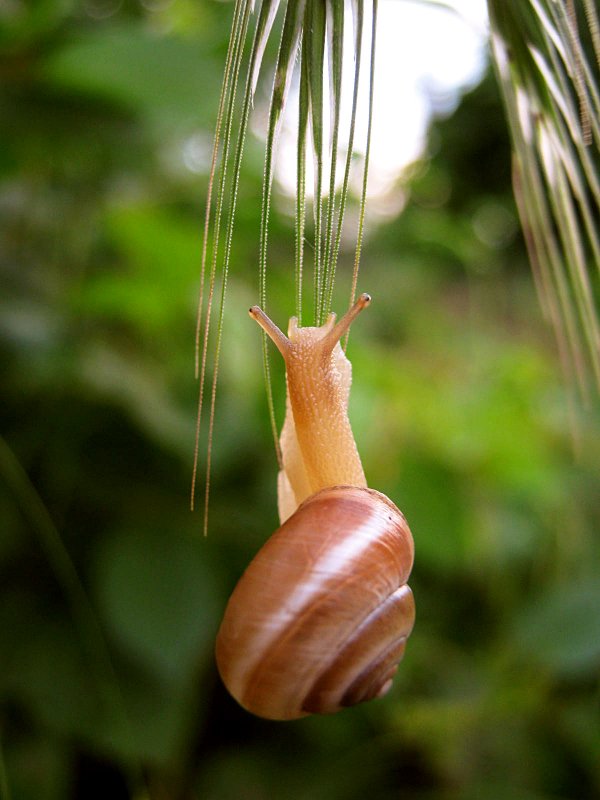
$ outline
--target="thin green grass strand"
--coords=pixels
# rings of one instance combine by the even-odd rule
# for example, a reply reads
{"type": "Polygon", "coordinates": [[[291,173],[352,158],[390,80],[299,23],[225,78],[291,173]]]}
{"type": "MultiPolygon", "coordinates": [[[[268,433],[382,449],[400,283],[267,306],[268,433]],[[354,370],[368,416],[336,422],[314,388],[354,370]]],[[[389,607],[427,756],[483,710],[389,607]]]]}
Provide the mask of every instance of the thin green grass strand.
{"type": "Polygon", "coordinates": [[[322,229],[323,195],[323,160],[324,148],[323,113],[323,77],[325,60],[324,56],[326,39],[326,16],[324,3],[320,0],[307,0],[306,11],[303,34],[304,40],[304,50],[307,60],[310,113],[310,125],[312,137],[315,166],[314,207],[314,294],[315,324],[322,325],[323,307],[323,252],[322,229]]]}
{"type": "Polygon", "coordinates": [[[301,56],[298,104],[297,174],[295,236],[295,282],[296,314],[298,325],[302,327],[304,250],[306,210],[306,146],[309,110],[309,95],[307,61],[302,43],[301,56]]]}
{"type": "Polygon", "coordinates": [[[330,125],[332,132],[330,154],[330,169],[324,256],[324,280],[323,319],[331,312],[332,299],[336,268],[334,238],[334,222],[336,203],[336,177],[339,146],[339,137],[342,85],[344,30],[344,0],[326,0],[328,43],[330,59],[329,77],[330,81],[330,125]]]}
{"type": "MultiPolygon", "coordinates": [[[[503,92],[521,178],[518,201],[523,225],[529,232],[530,253],[542,280],[537,282],[543,306],[552,310],[551,320],[556,330],[560,352],[572,361],[565,374],[577,375],[576,384],[583,400],[589,397],[590,381],[600,388],[600,316],[590,274],[600,269],[600,238],[596,229],[594,205],[599,205],[600,182],[597,163],[589,147],[591,137],[600,142],[600,98],[598,64],[589,62],[572,11],[564,5],[540,0],[524,3],[489,1],[494,56],[503,92]]],[[[597,58],[599,50],[597,15],[591,13],[597,29],[591,31],[590,45],[597,58]]]]}

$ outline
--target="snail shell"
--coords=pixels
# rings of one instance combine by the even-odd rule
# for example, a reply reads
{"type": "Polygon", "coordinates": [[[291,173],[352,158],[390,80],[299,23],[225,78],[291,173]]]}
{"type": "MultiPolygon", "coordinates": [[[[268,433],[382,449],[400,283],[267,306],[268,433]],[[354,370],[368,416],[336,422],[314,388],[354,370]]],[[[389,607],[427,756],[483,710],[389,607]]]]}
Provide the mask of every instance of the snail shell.
{"type": "Polygon", "coordinates": [[[288,720],[314,713],[330,713],[387,693],[415,619],[413,595],[406,583],[412,566],[414,549],[412,537],[404,516],[388,498],[373,489],[351,486],[333,486],[312,494],[270,538],[249,565],[230,597],[217,639],[216,655],[219,672],[230,693],[246,709],[267,719],[288,720]]]}

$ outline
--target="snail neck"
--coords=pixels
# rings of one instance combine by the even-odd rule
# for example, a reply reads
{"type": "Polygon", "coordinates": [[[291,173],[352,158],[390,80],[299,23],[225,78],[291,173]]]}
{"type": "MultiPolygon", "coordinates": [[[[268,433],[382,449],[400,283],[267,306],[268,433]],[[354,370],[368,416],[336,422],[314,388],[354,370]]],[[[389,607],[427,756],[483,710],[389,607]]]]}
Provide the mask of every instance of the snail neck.
{"type": "MultiPolygon", "coordinates": [[[[320,328],[296,329],[295,335],[290,330],[290,354],[286,361],[289,402],[293,415],[295,431],[307,475],[310,493],[337,484],[366,486],[366,480],[348,416],[348,405],[352,374],[351,366],[338,341],[330,348],[327,335],[332,326],[330,321],[320,328]]],[[[296,498],[300,503],[303,498],[296,498]]]]}
{"type": "Polygon", "coordinates": [[[287,392],[286,416],[280,440],[283,460],[283,470],[279,477],[279,505],[282,521],[289,516],[306,497],[326,487],[342,484],[366,487],[366,480],[348,416],[348,404],[352,373],[351,364],[341,349],[340,340],[358,313],[370,303],[369,295],[363,295],[336,325],[335,314],[331,314],[323,326],[299,328],[296,319],[291,317],[286,337],[257,306],[249,311],[274,342],[286,360],[287,392]]]}

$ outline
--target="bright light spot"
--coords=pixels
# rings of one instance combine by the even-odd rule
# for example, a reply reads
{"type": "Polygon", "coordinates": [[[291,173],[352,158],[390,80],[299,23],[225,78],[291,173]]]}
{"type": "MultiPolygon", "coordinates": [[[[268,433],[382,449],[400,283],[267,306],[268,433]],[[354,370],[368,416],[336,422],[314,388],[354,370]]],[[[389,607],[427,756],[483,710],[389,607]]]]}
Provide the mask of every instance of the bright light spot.
{"type": "MultiPolygon", "coordinates": [[[[486,65],[487,13],[485,0],[456,0],[451,4],[455,10],[425,3],[396,0],[381,0],[377,31],[374,109],[368,195],[381,197],[387,192],[406,167],[419,158],[424,149],[428,124],[433,113],[450,113],[458,103],[462,91],[474,85],[480,80],[486,65]]],[[[279,148],[277,177],[285,192],[295,194],[297,118],[293,96],[287,108],[295,111],[286,115],[279,148]]],[[[368,63],[364,63],[361,84],[354,150],[364,155],[368,116],[368,63]]],[[[344,76],[342,123],[342,146],[348,142],[353,66],[352,59],[347,57],[344,76]]],[[[355,170],[354,191],[360,191],[361,169],[355,170]]],[[[310,168],[307,177],[307,193],[311,194],[314,177],[310,168]]],[[[337,170],[339,187],[344,168],[342,163],[337,170]]],[[[370,38],[370,22],[366,27],[366,36],[370,38]]],[[[352,36],[351,25],[347,25],[347,35],[352,36]]]]}
{"type": "Polygon", "coordinates": [[[472,219],[472,226],[478,238],[489,248],[500,249],[512,242],[518,230],[518,225],[515,215],[507,208],[496,201],[487,201],[482,203],[474,213],[472,219]]]}
{"type": "Polygon", "coordinates": [[[116,14],[120,9],[122,4],[122,0],[85,0],[84,4],[84,8],[87,14],[93,19],[100,21],[108,18],[116,14]]]}
{"type": "Polygon", "coordinates": [[[182,155],[185,166],[191,171],[198,174],[208,173],[211,161],[212,145],[210,139],[203,133],[195,133],[184,142],[182,155]]]}

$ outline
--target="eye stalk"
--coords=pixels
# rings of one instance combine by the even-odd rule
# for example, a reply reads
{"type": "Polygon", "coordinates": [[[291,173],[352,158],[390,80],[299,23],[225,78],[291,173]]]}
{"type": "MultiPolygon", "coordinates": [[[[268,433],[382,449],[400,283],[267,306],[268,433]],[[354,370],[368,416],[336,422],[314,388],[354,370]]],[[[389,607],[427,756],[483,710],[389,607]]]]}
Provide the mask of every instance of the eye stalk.
{"type": "Polygon", "coordinates": [[[257,304],[249,309],[249,314],[263,329],[276,346],[284,358],[287,359],[291,346],[299,331],[306,330],[318,330],[323,332],[322,342],[324,351],[328,349],[332,350],[349,329],[351,324],[361,311],[369,305],[372,299],[369,294],[363,293],[336,325],[336,314],[332,312],[323,326],[305,329],[298,327],[296,317],[290,317],[288,331],[289,339],[257,304]]]}

